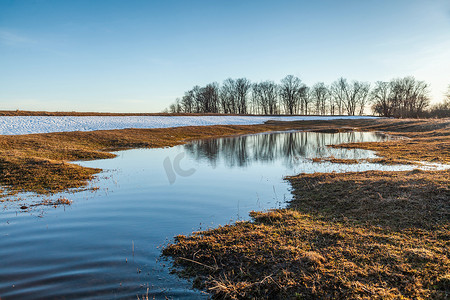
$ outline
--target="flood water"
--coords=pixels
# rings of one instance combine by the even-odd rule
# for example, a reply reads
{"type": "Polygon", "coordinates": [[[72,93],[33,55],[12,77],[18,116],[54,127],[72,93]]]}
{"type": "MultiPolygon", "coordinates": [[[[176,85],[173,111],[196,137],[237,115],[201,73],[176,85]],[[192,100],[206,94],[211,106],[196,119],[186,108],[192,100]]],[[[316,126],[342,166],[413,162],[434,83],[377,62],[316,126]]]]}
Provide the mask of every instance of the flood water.
{"type": "MultiPolygon", "coordinates": [[[[392,169],[393,167],[370,164],[347,165],[327,163],[313,163],[311,159],[317,157],[330,157],[354,159],[375,157],[373,152],[355,149],[331,149],[325,145],[349,142],[382,141],[387,137],[374,133],[338,133],[334,134],[295,132],[285,132],[196,141],[185,145],[162,149],[144,149],[120,151],[115,159],[101,160],[79,163],[85,166],[103,168],[104,172],[91,184],[99,190],[57,195],[66,197],[73,201],[72,206],[36,208],[26,212],[20,211],[17,203],[6,205],[0,213],[0,299],[69,299],[74,298],[105,299],[135,299],[148,291],[149,298],[163,299],[167,298],[188,299],[208,298],[204,293],[190,289],[191,283],[169,273],[170,262],[160,259],[161,246],[170,241],[176,234],[188,234],[196,230],[209,228],[248,218],[249,211],[283,207],[290,198],[289,186],[282,176],[306,172],[357,171],[371,169],[392,169]]],[[[411,169],[411,166],[399,166],[395,169],[411,169]]]]}

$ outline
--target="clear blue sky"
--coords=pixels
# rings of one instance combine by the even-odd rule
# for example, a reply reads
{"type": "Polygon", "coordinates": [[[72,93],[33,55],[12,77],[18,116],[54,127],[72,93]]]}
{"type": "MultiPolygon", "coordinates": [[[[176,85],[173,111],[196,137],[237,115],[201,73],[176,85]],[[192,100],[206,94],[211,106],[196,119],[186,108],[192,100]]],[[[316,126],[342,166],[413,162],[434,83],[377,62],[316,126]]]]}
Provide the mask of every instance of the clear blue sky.
{"type": "Polygon", "coordinates": [[[253,81],[270,79],[278,82],[286,74],[294,74],[310,85],[318,81],[330,83],[341,76],[370,82],[408,75],[430,82],[433,101],[440,101],[450,81],[450,1],[427,0],[283,1],[132,1],[59,0],[51,1],[24,0],[20,1],[0,0],[0,109],[138,112],[159,112],[194,85],[202,85],[215,81],[221,82],[228,77],[246,77],[253,81]]]}

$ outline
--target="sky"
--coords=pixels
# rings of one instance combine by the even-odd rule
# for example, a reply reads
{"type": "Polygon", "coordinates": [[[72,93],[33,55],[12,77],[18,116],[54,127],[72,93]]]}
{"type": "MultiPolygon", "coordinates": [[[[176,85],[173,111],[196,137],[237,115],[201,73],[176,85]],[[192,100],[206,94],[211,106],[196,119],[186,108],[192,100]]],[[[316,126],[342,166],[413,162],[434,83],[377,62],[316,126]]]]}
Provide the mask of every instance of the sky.
{"type": "Polygon", "coordinates": [[[24,0],[20,1],[0,0],[0,110],[94,111],[113,112],[159,112],[195,85],[205,85],[211,82],[221,82],[227,78],[246,77],[252,81],[271,80],[278,82],[288,74],[298,76],[308,86],[320,81],[329,84],[341,76],[348,79],[372,82],[411,75],[430,84],[432,102],[441,101],[450,81],[450,0],[385,0],[313,1],[215,0],[204,1],[72,0],[24,0]]]}

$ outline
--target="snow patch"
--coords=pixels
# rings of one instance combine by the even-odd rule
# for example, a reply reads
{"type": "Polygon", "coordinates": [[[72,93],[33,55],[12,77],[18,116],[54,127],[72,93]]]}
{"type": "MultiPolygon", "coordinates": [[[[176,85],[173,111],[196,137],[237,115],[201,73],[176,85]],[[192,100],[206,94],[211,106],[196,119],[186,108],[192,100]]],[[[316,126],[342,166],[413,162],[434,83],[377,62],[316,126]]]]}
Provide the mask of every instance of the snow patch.
{"type": "Polygon", "coordinates": [[[163,128],[189,126],[232,125],[251,125],[262,124],[269,120],[292,121],[350,119],[367,119],[376,117],[356,116],[251,116],[0,116],[0,135],[18,135],[40,133],[82,131],[109,130],[131,128],[163,128]]]}

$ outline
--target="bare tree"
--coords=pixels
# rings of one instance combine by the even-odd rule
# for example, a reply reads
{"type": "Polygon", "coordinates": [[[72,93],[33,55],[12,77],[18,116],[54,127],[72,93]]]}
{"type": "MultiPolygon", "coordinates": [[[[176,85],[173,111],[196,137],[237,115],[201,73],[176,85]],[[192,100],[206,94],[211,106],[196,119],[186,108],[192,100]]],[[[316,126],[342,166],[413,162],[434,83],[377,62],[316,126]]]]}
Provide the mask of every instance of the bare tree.
{"type": "Polygon", "coordinates": [[[278,86],[272,81],[266,81],[261,83],[264,96],[267,102],[268,106],[268,110],[269,114],[277,114],[279,113],[278,102],[278,86]]]}
{"type": "Polygon", "coordinates": [[[278,87],[274,82],[270,81],[264,81],[262,82],[253,84],[252,89],[252,95],[254,111],[257,113],[270,114],[278,114],[278,87]]]}
{"type": "Polygon", "coordinates": [[[182,106],[179,98],[177,98],[175,102],[176,103],[171,104],[169,108],[169,112],[172,113],[181,113],[182,111],[182,106]]]}
{"type": "Polygon", "coordinates": [[[380,115],[388,117],[417,117],[421,116],[429,105],[428,86],[424,81],[419,81],[409,75],[408,77],[394,79],[387,83],[377,83],[371,97],[375,103],[372,107],[374,112],[380,115]]]}
{"type": "Polygon", "coordinates": [[[338,115],[342,115],[343,114],[344,104],[346,100],[347,94],[348,84],[346,79],[342,77],[337,80],[331,84],[331,88],[330,88],[333,99],[334,105],[336,107],[338,115]]]}
{"type": "Polygon", "coordinates": [[[238,107],[238,113],[241,114],[247,114],[247,106],[248,94],[250,90],[251,86],[251,82],[248,79],[244,78],[240,78],[235,81],[235,89],[234,91],[236,98],[235,97],[238,107]]]}
{"type": "Polygon", "coordinates": [[[252,113],[257,114],[259,114],[268,109],[264,109],[264,105],[262,97],[261,88],[259,83],[253,83],[251,89],[251,109],[252,113]]]}
{"type": "Polygon", "coordinates": [[[292,114],[290,115],[297,113],[300,101],[300,95],[306,91],[306,87],[299,78],[292,75],[289,75],[281,80],[280,90],[279,91],[280,97],[282,101],[285,108],[285,113],[292,114]]]}
{"type": "Polygon", "coordinates": [[[252,93],[253,111],[258,114],[262,113],[263,114],[267,115],[269,112],[269,103],[264,90],[263,83],[254,83],[252,86],[252,93]]]}
{"type": "MultiPolygon", "coordinates": [[[[310,114],[310,104],[314,103],[315,113],[322,115],[328,113],[332,115],[336,113],[342,115],[345,111],[348,115],[363,114],[367,104],[373,102],[372,110],[379,115],[391,117],[418,117],[426,114],[430,115],[431,111],[426,110],[430,101],[428,96],[429,92],[427,83],[417,80],[412,76],[394,79],[389,82],[376,82],[374,89],[370,93],[370,84],[365,82],[357,81],[348,82],[345,78],[340,78],[332,83],[329,87],[322,82],[317,83],[311,89],[302,83],[300,79],[292,75],[287,75],[278,85],[271,81],[265,81],[253,84],[246,78],[232,79],[226,79],[221,86],[217,83],[211,83],[203,87],[195,86],[184,94],[181,100],[177,99],[167,110],[171,112],[204,113],[246,114],[250,112],[268,114],[278,114],[282,112],[289,114],[310,114]]],[[[450,85],[445,96],[450,103],[450,85]]],[[[441,108],[435,105],[434,110],[441,108]]]]}
{"type": "Polygon", "coordinates": [[[422,81],[418,81],[412,76],[401,78],[391,80],[391,97],[392,113],[394,117],[418,117],[429,104],[428,89],[428,85],[422,81]]]}
{"type": "Polygon", "coordinates": [[[353,81],[350,83],[345,79],[341,77],[331,85],[332,94],[339,112],[339,114],[343,114],[343,109],[345,109],[348,115],[355,115],[358,107],[359,109],[359,113],[362,114],[367,101],[368,95],[370,88],[370,84],[358,81],[353,81]]]}
{"type": "Polygon", "coordinates": [[[199,101],[201,105],[200,112],[207,113],[217,113],[219,110],[219,87],[217,83],[210,83],[204,87],[199,90],[199,96],[198,94],[199,101]]]}
{"type": "Polygon", "coordinates": [[[314,85],[311,89],[311,98],[313,102],[315,105],[315,113],[319,115],[325,115],[326,113],[326,105],[327,101],[330,96],[330,92],[326,85],[322,82],[319,82],[314,85]]]}
{"type": "Polygon", "coordinates": [[[235,114],[237,110],[236,99],[234,91],[235,91],[235,82],[233,79],[229,78],[224,81],[222,86],[220,90],[220,100],[223,112],[223,113],[227,114],[235,114]]]}
{"type": "Polygon", "coordinates": [[[359,110],[358,114],[363,116],[366,105],[370,100],[369,96],[370,90],[370,84],[366,82],[354,81],[353,84],[353,88],[355,95],[356,106],[360,109],[359,110]]]}
{"type": "Polygon", "coordinates": [[[309,113],[309,105],[311,102],[310,88],[305,85],[303,85],[301,89],[299,94],[301,106],[300,109],[301,114],[308,115],[309,113]]]}
{"type": "Polygon", "coordinates": [[[186,92],[181,101],[182,107],[183,107],[183,111],[187,113],[192,113],[194,109],[194,96],[192,90],[191,90],[187,92],[186,92]]]}
{"type": "Polygon", "coordinates": [[[194,86],[192,90],[191,90],[193,98],[193,111],[196,113],[200,113],[202,108],[202,103],[200,91],[201,90],[200,86],[196,85],[197,86],[194,86]]]}
{"type": "Polygon", "coordinates": [[[376,114],[384,116],[391,116],[392,114],[391,97],[391,86],[389,82],[377,81],[375,84],[375,86],[370,95],[373,103],[372,109],[376,114]]]}

